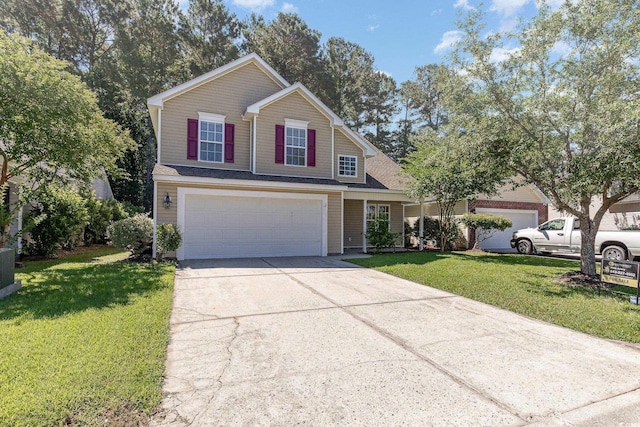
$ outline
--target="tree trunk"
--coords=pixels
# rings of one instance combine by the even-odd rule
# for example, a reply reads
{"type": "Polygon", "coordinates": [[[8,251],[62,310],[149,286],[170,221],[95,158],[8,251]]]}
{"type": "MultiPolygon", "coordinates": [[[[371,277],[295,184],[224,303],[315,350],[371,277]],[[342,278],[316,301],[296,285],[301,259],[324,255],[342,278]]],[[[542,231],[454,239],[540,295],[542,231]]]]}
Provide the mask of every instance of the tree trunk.
{"type": "Polygon", "coordinates": [[[595,238],[597,233],[597,229],[594,225],[592,220],[587,216],[585,217],[580,217],[581,243],[581,272],[589,276],[596,276],[595,246],[595,238]]]}

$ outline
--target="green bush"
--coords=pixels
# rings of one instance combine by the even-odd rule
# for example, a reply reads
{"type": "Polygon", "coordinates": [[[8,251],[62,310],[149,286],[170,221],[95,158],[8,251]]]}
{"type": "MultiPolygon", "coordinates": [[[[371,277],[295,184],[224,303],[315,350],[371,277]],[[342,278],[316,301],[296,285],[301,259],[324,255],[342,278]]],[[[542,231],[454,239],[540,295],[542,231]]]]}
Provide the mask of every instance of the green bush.
{"type": "Polygon", "coordinates": [[[399,233],[392,233],[389,229],[389,221],[384,219],[376,219],[376,220],[369,222],[367,226],[367,232],[365,236],[369,243],[374,246],[377,253],[379,253],[382,249],[387,248],[395,247],[396,240],[399,236],[399,233]]]}
{"type": "Polygon", "coordinates": [[[167,252],[176,251],[182,243],[182,235],[178,226],[171,224],[162,224],[157,227],[156,235],[157,257],[160,261],[167,252]]]}
{"type": "Polygon", "coordinates": [[[72,249],[78,245],[83,230],[87,222],[88,217],[85,200],[77,191],[71,189],[54,187],[48,187],[41,194],[37,203],[26,218],[26,227],[31,235],[29,241],[25,247],[25,252],[32,255],[49,256],[55,254],[57,248],[72,249]]]}
{"type": "Polygon", "coordinates": [[[117,221],[110,225],[107,230],[107,234],[114,246],[129,250],[134,255],[139,256],[147,250],[152,242],[153,238],[153,220],[145,214],[137,214],[137,215],[117,221]]]}
{"type": "MultiPolygon", "coordinates": [[[[453,249],[459,249],[463,242],[464,238],[456,220],[454,220],[445,227],[443,227],[440,220],[426,215],[423,219],[423,240],[432,242],[434,246],[438,247],[444,236],[445,243],[444,250],[449,251],[453,249]]],[[[419,223],[420,219],[415,220],[413,234],[419,238],[419,223]]],[[[463,248],[467,248],[465,244],[463,248]]]]}
{"type": "Polygon", "coordinates": [[[469,213],[462,216],[460,220],[466,227],[476,230],[477,234],[476,241],[473,248],[477,248],[480,243],[488,239],[495,234],[498,230],[503,231],[512,226],[512,222],[509,218],[487,214],[475,214],[469,213]]]}
{"type": "Polygon", "coordinates": [[[86,197],[86,203],[89,219],[84,231],[84,239],[85,245],[89,246],[92,244],[102,244],[107,243],[107,228],[112,222],[121,220],[130,216],[130,215],[124,208],[123,204],[113,199],[103,200],[98,200],[93,192],[86,197]]]}

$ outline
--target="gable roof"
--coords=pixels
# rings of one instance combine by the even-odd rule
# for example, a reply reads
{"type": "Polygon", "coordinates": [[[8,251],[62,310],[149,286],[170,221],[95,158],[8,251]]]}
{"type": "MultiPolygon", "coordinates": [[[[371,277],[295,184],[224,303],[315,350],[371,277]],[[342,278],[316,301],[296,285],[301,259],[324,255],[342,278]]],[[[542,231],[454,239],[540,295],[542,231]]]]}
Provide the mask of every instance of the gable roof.
{"type": "Polygon", "coordinates": [[[148,98],[147,103],[154,129],[157,135],[158,110],[163,107],[163,103],[174,97],[189,91],[246,65],[252,63],[254,64],[283,89],[291,85],[269,65],[255,53],[251,53],[227,64],[161,93],[148,98]]]}
{"type": "Polygon", "coordinates": [[[376,153],[373,157],[366,159],[366,184],[349,184],[349,188],[361,188],[384,189],[400,191],[406,191],[411,180],[403,171],[401,166],[377,148],[373,147],[376,153]]]}
{"type": "Polygon", "coordinates": [[[260,114],[260,110],[277,101],[284,98],[293,93],[298,93],[319,111],[329,119],[331,126],[340,128],[346,135],[363,149],[365,156],[374,156],[376,153],[372,145],[365,139],[347,127],[341,119],[318,98],[301,83],[298,82],[281,90],[264,99],[257,102],[247,107],[244,115],[245,119],[260,114]]]}

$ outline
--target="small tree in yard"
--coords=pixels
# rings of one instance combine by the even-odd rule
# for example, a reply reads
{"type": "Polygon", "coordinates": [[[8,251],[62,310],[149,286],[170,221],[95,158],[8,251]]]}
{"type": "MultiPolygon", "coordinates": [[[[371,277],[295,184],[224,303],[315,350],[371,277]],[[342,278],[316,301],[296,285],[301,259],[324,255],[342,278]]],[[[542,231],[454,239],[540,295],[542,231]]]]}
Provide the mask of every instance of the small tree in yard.
{"type": "Polygon", "coordinates": [[[401,233],[392,233],[389,229],[389,221],[383,218],[378,218],[373,221],[370,221],[367,226],[367,232],[365,236],[369,243],[373,245],[375,248],[376,253],[380,253],[382,249],[395,247],[395,243],[401,233]]]}
{"type": "Polygon", "coordinates": [[[476,229],[476,239],[473,249],[477,249],[480,243],[489,239],[499,231],[503,231],[513,225],[511,219],[505,217],[486,214],[466,214],[461,217],[460,222],[470,229],[476,229]]]}
{"type": "Polygon", "coordinates": [[[504,168],[491,161],[480,161],[475,157],[469,155],[468,151],[462,148],[460,141],[467,137],[464,132],[454,129],[447,132],[436,131],[426,128],[414,138],[416,150],[407,157],[407,161],[403,166],[404,171],[413,178],[410,188],[409,193],[414,199],[422,201],[429,200],[437,203],[439,211],[439,234],[436,239],[442,252],[449,247],[448,243],[455,240],[459,231],[457,223],[454,217],[455,206],[461,200],[472,199],[479,194],[492,194],[504,180],[504,168]]]}
{"type": "Polygon", "coordinates": [[[145,214],[139,214],[113,223],[108,229],[108,236],[114,246],[129,250],[135,256],[141,256],[149,247],[153,240],[153,220],[145,214]]]}
{"type": "Polygon", "coordinates": [[[157,260],[162,260],[164,255],[168,252],[176,251],[182,245],[182,235],[179,227],[173,224],[162,224],[157,227],[156,235],[157,255],[157,260]]]}

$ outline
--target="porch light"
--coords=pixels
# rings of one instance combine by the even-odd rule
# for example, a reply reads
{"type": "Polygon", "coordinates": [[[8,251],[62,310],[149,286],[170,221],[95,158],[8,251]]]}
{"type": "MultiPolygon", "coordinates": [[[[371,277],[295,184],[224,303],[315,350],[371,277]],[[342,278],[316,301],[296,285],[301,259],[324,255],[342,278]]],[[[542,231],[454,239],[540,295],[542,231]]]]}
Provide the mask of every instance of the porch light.
{"type": "Polygon", "coordinates": [[[169,209],[170,209],[172,204],[172,200],[168,192],[164,198],[163,203],[164,208],[169,209]]]}

